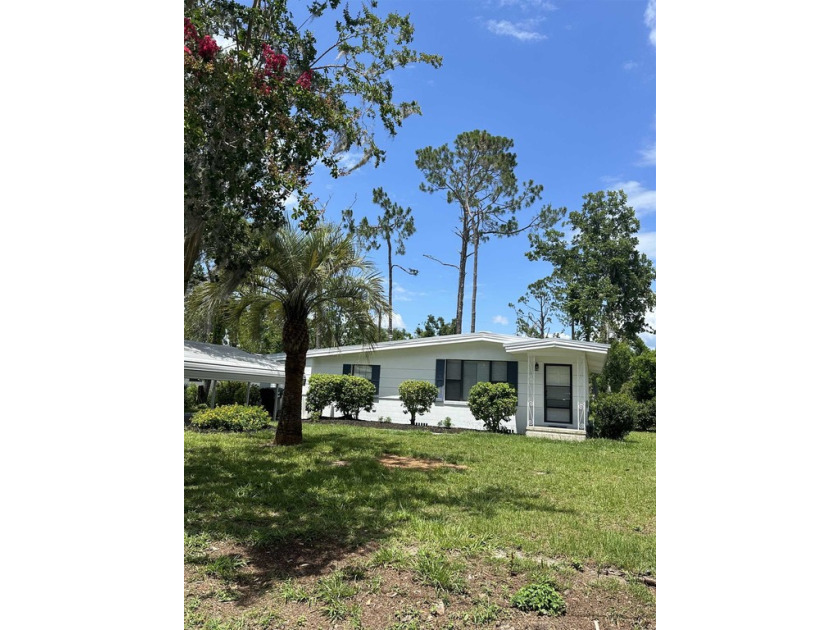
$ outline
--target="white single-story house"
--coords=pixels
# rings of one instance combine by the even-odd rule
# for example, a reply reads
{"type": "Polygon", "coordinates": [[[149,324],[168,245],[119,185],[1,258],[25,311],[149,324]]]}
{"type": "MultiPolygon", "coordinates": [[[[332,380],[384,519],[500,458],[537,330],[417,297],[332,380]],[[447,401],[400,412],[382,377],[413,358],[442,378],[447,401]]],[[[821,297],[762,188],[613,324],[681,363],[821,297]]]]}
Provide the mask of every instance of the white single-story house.
{"type": "MultiPolygon", "coordinates": [[[[516,433],[563,439],[584,439],[588,410],[589,376],[603,369],[609,345],[556,338],[538,339],[484,332],[430,337],[378,343],[373,346],[352,346],[308,350],[306,373],[349,374],[361,376],[373,382],[378,392],[373,412],[360,412],[359,419],[374,421],[389,417],[395,422],[409,423],[399,399],[398,386],[405,380],[423,380],[435,384],[438,389],[438,398],[431,411],[417,418],[417,422],[434,426],[448,417],[454,427],[480,429],[484,426],[473,417],[466,402],[470,388],[478,382],[507,382],[518,391],[518,406],[515,418],[506,425],[516,433]]],[[[285,354],[265,355],[283,364],[285,354]]],[[[323,413],[330,415],[329,407],[323,413]]]]}

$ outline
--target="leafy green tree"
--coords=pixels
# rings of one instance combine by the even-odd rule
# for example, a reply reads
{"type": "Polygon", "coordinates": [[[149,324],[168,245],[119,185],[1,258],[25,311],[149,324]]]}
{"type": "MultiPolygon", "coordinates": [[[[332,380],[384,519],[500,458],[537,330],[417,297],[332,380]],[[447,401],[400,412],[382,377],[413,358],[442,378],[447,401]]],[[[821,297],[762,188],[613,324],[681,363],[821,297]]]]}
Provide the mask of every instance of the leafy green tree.
{"type": "Polygon", "coordinates": [[[250,310],[256,315],[279,303],[283,319],[282,341],[285,354],[285,387],[274,444],[286,445],[302,443],[301,404],[306,355],[310,346],[309,317],[325,303],[338,303],[354,320],[360,332],[370,342],[375,340],[376,326],[371,313],[385,307],[381,277],[358,250],[354,239],[333,224],[320,224],[308,233],[287,225],[265,237],[260,248],[261,254],[253,267],[244,277],[228,272],[222,272],[217,282],[207,283],[196,288],[207,309],[219,308],[226,303],[232,318],[239,319],[250,310]]]}
{"type": "MultiPolygon", "coordinates": [[[[652,262],[638,250],[638,233],[640,224],[623,190],[585,194],[582,210],[570,212],[560,226],[572,229],[570,239],[560,230],[553,228],[529,234],[531,250],[525,254],[531,260],[546,260],[556,269],[547,281],[570,321],[573,339],[606,342],[613,336],[627,340],[643,332],[655,332],[645,324],[645,313],[655,307],[655,294],[652,288],[656,273],[652,262]]],[[[561,208],[559,215],[564,218],[566,210],[561,208]]]]}
{"type": "Polygon", "coordinates": [[[515,389],[507,383],[497,383],[479,382],[470,389],[468,400],[468,405],[471,412],[476,419],[482,421],[486,429],[493,432],[509,432],[500,424],[516,413],[517,401],[517,395],[515,389]]]}
{"type": "Polygon", "coordinates": [[[385,156],[375,136],[383,130],[392,137],[405,118],[420,111],[417,102],[394,102],[390,76],[394,69],[421,62],[439,68],[442,58],[411,49],[415,29],[407,16],[396,13],[378,15],[376,0],[362,3],[356,11],[338,0],[315,1],[294,15],[284,0],[255,0],[247,5],[225,0],[186,0],[184,6],[184,290],[202,252],[229,272],[244,275],[259,256],[257,234],[268,228],[277,229],[285,220],[283,204],[297,197],[297,205],[291,216],[309,230],[317,220],[316,201],[307,194],[308,179],[316,162],[324,164],[336,178],[372,160],[377,166],[385,156]],[[353,148],[362,150],[363,158],[351,168],[343,168],[339,158],[353,148]],[[316,42],[314,31],[325,31],[334,25],[334,38],[316,42]]]}
{"type": "Polygon", "coordinates": [[[513,309],[516,317],[517,332],[531,338],[546,338],[550,336],[550,325],[553,321],[553,317],[561,318],[563,313],[559,311],[553,295],[544,278],[528,285],[528,290],[525,295],[520,297],[517,301],[518,307],[513,303],[509,303],[509,307],[513,309]]]}
{"type": "Polygon", "coordinates": [[[373,189],[373,202],[383,208],[383,212],[372,225],[365,216],[356,225],[352,209],[347,209],[342,212],[344,222],[351,233],[356,234],[363,246],[368,251],[381,248],[380,238],[385,243],[387,251],[388,285],[388,339],[393,340],[393,270],[397,268],[414,277],[418,274],[418,270],[404,267],[393,262],[393,257],[405,254],[405,240],[415,233],[414,219],[411,215],[411,208],[404,208],[391,200],[381,187],[373,189]]]}
{"type": "Polygon", "coordinates": [[[632,374],[628,380],[628,391],[638,402],[645,402],[655,399],[656,395],[656,355],[655,350],[648,350],[631,358],[631,370],[632,374]]]}
{"type": "Polygon", "coordinates": [[[414,334],[418,338],[457,334],[456,322],[455,318],[448,323],[441,317],[435,318],[431,313],[422,325],[417,327],[414,334]]]}
{"type": "Polygon", "coordinates": [[[630,345],[625,342],[612,341],[601,374],[595,377],[598,392],[620,392],[625,383],[629,381],[632,375],[631,363],[635,355],[630,345]]]}
{"type": "MultiPolygon", "coordinates": [[[[520,229],[515,213],[525,207],[532,206],[540,197],[543,188],[530,180],[524,183],[522,191],[514,171],[517,165],[516,154],[512,152],[513,140],[500,136],[494,136],[485,131],[476,130],[459,134],[454,141],[454,150],[446,144],[436,148],[430,146],[417,150],[416,165],[425,177],[425,182],[420,184],[420,191],[432,193],[445,191],[447,202],[456,204],[459,209],[459,220],[455,231],[461,241],[458,269],[458,286],[456,310],[456,334],[462,333],[464,290],[468,256],[473,255],[473,283],[471,333],[475,330],[479,243],[487,241],[490,235],[509,236],[519,233],[535,224],[536,220],[520,229]]],[[[544,211],[551,212],[550,206],[544,211]]]]}
{"type": "Polygon", "coordinates": [[[410,414],[410,424],[414,426],[417,413],[422,415],[431,410],[431,409],[438,395],[438,388],[433,384],[425,381],[413,380],[408,380],[401,383],[398,388],[399,396],[404,408],[404,413],[410,414]]]}

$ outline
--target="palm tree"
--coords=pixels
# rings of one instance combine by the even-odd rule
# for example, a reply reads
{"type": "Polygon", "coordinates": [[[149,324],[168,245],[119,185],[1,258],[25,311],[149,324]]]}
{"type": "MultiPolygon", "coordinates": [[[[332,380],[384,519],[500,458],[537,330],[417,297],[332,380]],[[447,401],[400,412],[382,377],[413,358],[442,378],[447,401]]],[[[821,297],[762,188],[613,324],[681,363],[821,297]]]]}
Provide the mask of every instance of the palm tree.
{"type": "Polygon", "coordinates": [[[302,442],[302,392],[306,355],[310,345],[309,320],[323,311],[326,305],[338,305],[347,316],[352,317],[363,337],[369,342],[374,342],[377,329],[371,311],[387,309],[381,277],[370,262],[359,252],[352,237],[345,235],[336,224],[321,224],[308,233],[286,226],[265,238],[258,264],[244,276],[224,275],[216,282],[197,289],[206,307],[215,308],[224,303],[234,321],[248,315],[248,321],[258,323],[271,309],[278,312],[283,324],[282,341],[285,354],[285,386],[274,443],[280,445],[294,445],[302,442]]]}

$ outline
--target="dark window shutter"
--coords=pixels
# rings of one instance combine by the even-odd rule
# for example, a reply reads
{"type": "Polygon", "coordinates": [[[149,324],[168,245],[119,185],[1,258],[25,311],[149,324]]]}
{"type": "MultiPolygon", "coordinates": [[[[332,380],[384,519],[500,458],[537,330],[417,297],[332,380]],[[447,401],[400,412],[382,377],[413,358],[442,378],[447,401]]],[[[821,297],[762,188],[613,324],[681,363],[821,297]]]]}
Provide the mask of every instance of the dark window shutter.
{"type": "Polygon", "coordinates": [[[508,373],[508,382],[518,393],[518,362],[514,361],[509,361],[507,373],[508,373]]]}
{"type": "Polygon", "coordinates": [[[345,375],[350,375],[352,366],[351,364],[343,364],[343,370],[342,374],[345,375]]]}
{"type": "Polygon", "coordinates": [[[445,372],[446,362],[444,359],[436,359],[435,384],[438,389],[438,394],[437,401],[444,401],[445,372]]]}
{"type": "Polygon", "coordinates": [[[380,375],[381,365],[371,365],[372,370],[371,381],[375,387],[375,394],[378,398],[379,394],[379,389],[380,375]]]}
{"type": "Polygon", "coordinates": [[[437,359],[436,364],[435,385],[440,388],[444,386],[445,382],[445,367],[446,363],[444,359],[437,359]]]}

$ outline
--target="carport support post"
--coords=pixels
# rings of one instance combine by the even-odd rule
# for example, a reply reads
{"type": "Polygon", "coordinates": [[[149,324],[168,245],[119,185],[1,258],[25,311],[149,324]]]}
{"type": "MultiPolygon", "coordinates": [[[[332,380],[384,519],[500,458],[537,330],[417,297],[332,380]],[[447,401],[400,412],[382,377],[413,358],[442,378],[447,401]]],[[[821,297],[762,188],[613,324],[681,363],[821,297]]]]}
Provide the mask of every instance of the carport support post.
{"type": "Polygon", "coordinates": [[[274,385],[275,389],[275,397],[273,413],[273,420],[276,424],[277,420],[279,395],[279,384],[275,383],[274,385]]]}
{"type": "Polygon", "coordinates": [[[211,379],[210,386],[209,399],[210,405],[209,403],[210,409],[215,408],[216,392],[216,385],[217,381],[211,379]]]}
{"type": "Polygon", "coordinates": [[[245,403],[246,406],[249,406],[250,402],[250,392],[251,384],[249,381],[246,386],[246,390],[245,403]]]}

